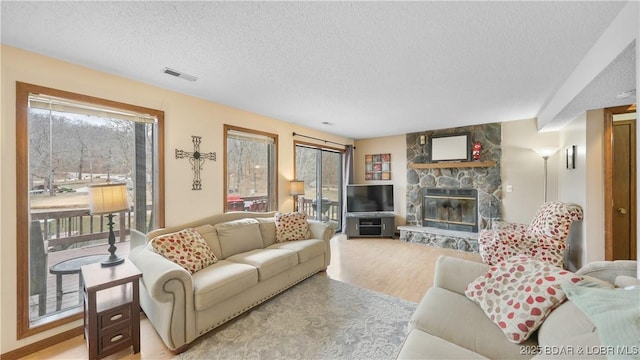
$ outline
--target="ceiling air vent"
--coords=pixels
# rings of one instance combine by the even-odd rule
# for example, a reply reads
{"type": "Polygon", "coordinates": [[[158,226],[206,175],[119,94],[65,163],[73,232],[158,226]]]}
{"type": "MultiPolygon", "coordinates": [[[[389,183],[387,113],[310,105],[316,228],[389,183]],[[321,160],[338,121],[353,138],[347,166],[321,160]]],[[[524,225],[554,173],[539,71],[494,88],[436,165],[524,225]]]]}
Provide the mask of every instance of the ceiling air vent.
{"type": "Polygon", "coordinates": [[[636,89],[631,89],[631,90],[620,92],[615,96],[619,99],[626,99],[624,98],[634,97],[636,94],[636,89]]]}
{"type": "Polygon", "coordinates": [[[185,80],[192,81],[192,82],[197,80],[197,77],[181,72],[177,70],[171,69],[167,67],[163,68],[163,73],[176,77],[180,78],[185,80]]]}

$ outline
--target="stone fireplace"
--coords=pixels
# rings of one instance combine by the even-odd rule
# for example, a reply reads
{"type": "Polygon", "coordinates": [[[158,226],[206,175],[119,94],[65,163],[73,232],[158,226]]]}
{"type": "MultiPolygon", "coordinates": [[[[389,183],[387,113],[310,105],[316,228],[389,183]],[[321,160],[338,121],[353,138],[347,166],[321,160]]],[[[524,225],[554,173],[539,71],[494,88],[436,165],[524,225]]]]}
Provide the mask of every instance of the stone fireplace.
{"type": "Polygon", "coordinates": [[[422,220],[422,226],[443,229],[473,232],[478,232],[477,190],[473,189],[452,189],[424,188],[422,207],[423,211],[422,220]]]}
{"type": "MultiPolygon", "coordinates": [[[[493,220],[501,218],[501,196],[502,192],[500,171],[501,157],[501,123],[493,123],[457,128],[406,134],[407,150],[407,226],[400,227],[400,239],[406,241],[424,243],[431,245],[469,251],[478,252],[477,237],[479,230],[490,228],[493,220]],[[456,134],[457,133],[469,133],[473,142],[479,141],[482,145],[479,162],[474,165],[470,162],[430,163],[428,140],[425,144],[424,139],[430,139],[432,135],[456,134]],[[476,201],[455,199],[446,200],[437,197],[425,198],[425,194],[431,191],[441,192],[435,196],[450,195],[459,191],[476,201]],[[476,215],[475,221],[470,216],[471,212],[476,215]]],[[[455,194],[451,197],[461,197],[455,194]]]]}

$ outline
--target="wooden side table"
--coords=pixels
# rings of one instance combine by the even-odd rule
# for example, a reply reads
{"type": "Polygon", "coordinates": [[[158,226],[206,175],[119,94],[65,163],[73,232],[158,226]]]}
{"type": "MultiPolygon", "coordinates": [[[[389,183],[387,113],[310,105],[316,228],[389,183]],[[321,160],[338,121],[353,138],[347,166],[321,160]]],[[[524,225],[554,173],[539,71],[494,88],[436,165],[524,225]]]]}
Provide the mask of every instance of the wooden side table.
{"type": "Polygon", "coordinates": [[[139,280],[143,275],[127,258],[124,263],[116,266],[104,267],[99,263],[81,266],[81,275],[83,280],[84,306],[84,335],[88,345],[89,359],[99,359],[131,346],[135,354],[140,351],[140,318],[139,295],[139,280]]]}

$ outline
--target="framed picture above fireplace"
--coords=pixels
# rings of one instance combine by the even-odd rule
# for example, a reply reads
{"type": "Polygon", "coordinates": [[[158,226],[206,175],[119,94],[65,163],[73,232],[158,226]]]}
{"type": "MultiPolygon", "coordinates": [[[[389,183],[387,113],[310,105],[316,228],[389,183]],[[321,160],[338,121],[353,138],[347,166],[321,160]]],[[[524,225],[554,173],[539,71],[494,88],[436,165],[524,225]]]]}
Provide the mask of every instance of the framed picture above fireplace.
{"type": "Polygon", "coordinates": [[[453,134],[443,134],[430,136],[429,143],[429,158],[431,162],[462,161],[471,161],[471,138],[470,133],[457,133],[453,134]]]}

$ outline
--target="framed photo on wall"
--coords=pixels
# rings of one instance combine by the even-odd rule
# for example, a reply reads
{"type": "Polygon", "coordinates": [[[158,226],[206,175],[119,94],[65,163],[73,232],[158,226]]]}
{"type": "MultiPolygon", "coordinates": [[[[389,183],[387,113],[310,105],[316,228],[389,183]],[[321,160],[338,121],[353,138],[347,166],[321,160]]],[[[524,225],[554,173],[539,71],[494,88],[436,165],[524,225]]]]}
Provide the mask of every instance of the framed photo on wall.
{"type": "Polygon", "coordinates": [[[391,180],[390,153],[385,154],[369,154],[365,155],[365,180],[391,180]]]}
{"type": "Polygon", "coordinates": [[[455,134],[432,135],[429,140],[429,158],[431,162],[462,161],[471,161],[471,138],[470,133],[457,133],[455,134]]]}

